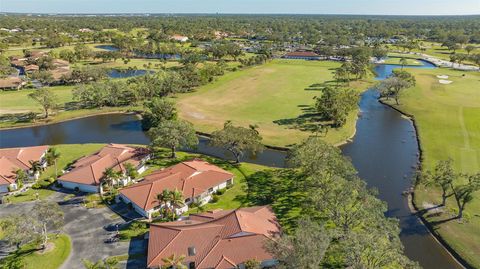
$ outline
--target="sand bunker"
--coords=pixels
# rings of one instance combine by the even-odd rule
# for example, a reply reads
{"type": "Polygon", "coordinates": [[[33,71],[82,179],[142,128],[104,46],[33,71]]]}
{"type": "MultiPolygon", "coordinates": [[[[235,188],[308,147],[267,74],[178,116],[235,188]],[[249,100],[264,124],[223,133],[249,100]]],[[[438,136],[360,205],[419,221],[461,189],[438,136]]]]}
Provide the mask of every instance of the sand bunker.
{"type": "Polygon", "coordinates": [[[437,78],[442,79],[447,79],[450,77],[447,75],[437,75],[437,78]]]}
{"type": "Polygon", "coordinates": [[[439,80],[439,83],[444,84],[450,84],[454,81],[446,80],[439,80]]]}

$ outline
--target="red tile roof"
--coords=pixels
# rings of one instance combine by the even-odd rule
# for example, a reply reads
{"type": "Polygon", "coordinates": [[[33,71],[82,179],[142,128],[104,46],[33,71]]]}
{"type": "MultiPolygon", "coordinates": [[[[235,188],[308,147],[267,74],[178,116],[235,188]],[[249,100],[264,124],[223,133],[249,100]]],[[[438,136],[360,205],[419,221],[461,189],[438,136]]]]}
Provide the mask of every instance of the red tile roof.
{"type": "Polygon", "coordinates": [[[0,185],[14,183],[16,180],[15,176],[15,171],[19,169],[28,170],[31,168],[30,161],[40,161],[42,157],[46,152],[48,150],[48,146],[35,146],[33,147],[11,148],[0,149],[0,185]]]}
{"type": "Polygon", "coordinates": [[[225,210],[191,215],[189,220],[157,224],[152,224],[150,228],[147,263],[148,267],[153,267],[162,264],[162,259],[173,254],[186,256],[185,263],[195,262],[196,269],[215,268],[232,268],[241,263],[251,259],[255,259],[260,261],[272,259],[272,255],[264,249],[264,241],[279,233],[280,229],[272,210],[266,206],[243,208],[235,210],[225,210]],[[195,255],[189,257],[188,248],[195,247],[195,255]]]}
{"type": "Polygon", "coordinates": [[[72,166],[72,170],[59,177],[60,180],[82,184],[98,186],[100,183],[106,169],[111,168],[117,171],[125,171],[124,164],[129,162],[135,166],[139,165],[140,161],[148,155],[148,150],[144,148],[135,148],[124,145],[116,144],[109,144],[93,155],[87,156],[77,160],[72,166]]]}
{"type": "Polygon", "coordinates": [[[159,205],[156,199],[157,194],[161,193],[164,189],[172,190],[176,189],[182,192],[184,198],[193,198],[205,192],[210,188],[214,187],[234,177],[233,174],[202,160],[197,159],[195,160],[183,162],[165,169],[159,170],[145,177],[143,181],[139,183],[120,190],[120,192],[130,200],[145,210],[149,210],[159,205]]]}
{"type": "Polygon", "coordinates": [[[23,80],[21,78],[17,77],[7,77],[5,78],[1,78],[0,81],[0,88],[17,88],[24,84],[23,80]]]}

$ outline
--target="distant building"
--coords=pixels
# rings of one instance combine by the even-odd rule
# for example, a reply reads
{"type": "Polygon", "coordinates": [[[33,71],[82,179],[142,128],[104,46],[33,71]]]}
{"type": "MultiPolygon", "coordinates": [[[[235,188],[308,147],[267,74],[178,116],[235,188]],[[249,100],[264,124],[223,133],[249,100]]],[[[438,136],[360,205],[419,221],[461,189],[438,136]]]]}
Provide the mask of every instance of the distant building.
{"type": "Polygon", "coordinates": [[[131,179],[126,174],[125,164],[130,163],[135,167],[138,173],[143,173],[146,169],[145,163],[150,157],[148,150],[144,148],[136,148],[118,144],[109,144],[96,153],[77,160],[63,175],[58,178],[58,182],[65,188],[91,193],[103,192],[102,184],[104,183],[104,173],[109,167],[116,171],[120,171],[123,177],[118,179],[116,184],[125,185],[129,183],[131,179]]]}
{"type": "Polygon", "coordinates": [[[28,65],[24,67],[24,71],[27,73],[32,73],[39,70],[39,66],[34,64],[29,64],[31,65],[28,65]]]}
{"type": "Polygon", "coordinates": [[[284,55],[282,58],[289,59],[293,59],[312,60],[320,60],[321,58],[321,56],[314,52],[306,51],[294,51],[296,52],[291,52],[284,55]]]}
{"type": "Polygon", "coordinates": [[[262,268],[275,266],[277,262],[273,256],[265,248],[265,243],[280,234],[280,227],[272,210],[267,206],[256,206],[258,207],[241,208],[234,210],[215,210],[197,214],[191,214],[187,220],[178,221],[151,225],[149,233],[147,263],[147,268],[158,268],[164,265],[163,260],[173,254],[186,257],[183,262],[188,268],[205,269],[217,268],[222,269],[245,268],[245,262],[254,259],[260,262],[262,268]]]}
{"type": "Polygon", "coordinates": [[[18,77],[7,77],[5,78],[1,78],[0,81],[0,89],[5,90],[18,90],[27,83],[20,78],[18,77]]]}
{"type": "Polygon", "coordinates": [[[190,204],[194,202],[200,204],[204,204],[211,200],[212,196],[217,190],[226,188],[228,186],[233,184],[233,174],[200,159],[190,160],[161,170],[156,171],[145,177],[143,181],[120,190],[119,199],[129,204],[131,203],[134,209],[143,216],[150,219],[153,213],[158,211],[161,207],[156,198],[163,190],[167,190],[172,191],[176,189],[181,192],[185,200],[185,205],[180,208],[176,208],[177,213],[180,214],[187,211],[190,204]]]}
{"type": "Polygon", "coordinates": [[[34,179],[38,179],[39,173],[34,174],[32,171],[32,162],[38,161],[42,167],[46,167],[46,162],[45,157],[49,146],[37,146],[33,147],[11,148],[0,149],[0,193],[4,193],[10,190],[17,190],[17,184],[16,171],[20,169],[25,171],[30,178],[34,179]]]}
{"type": "Polygon", "coordinates": [[[185,42],[189,40],[190,39],[186,36],[178,35],[174,35],[170,38],[173,40],[181,42],[185,42]]]}
{"type": "Polygon", "coordinates": [[[89,33],[94,32],[92,29],[86,28],[82,28],[77,31],[84,33],[89,33]]]}

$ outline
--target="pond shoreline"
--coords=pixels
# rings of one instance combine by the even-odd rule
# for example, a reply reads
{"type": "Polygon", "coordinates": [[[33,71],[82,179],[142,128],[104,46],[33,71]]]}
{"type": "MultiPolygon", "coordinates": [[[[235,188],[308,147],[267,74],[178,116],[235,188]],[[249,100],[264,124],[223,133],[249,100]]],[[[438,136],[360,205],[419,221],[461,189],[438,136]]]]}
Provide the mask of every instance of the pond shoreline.
{"type": "Polygon", "coordinates": [[[56,121],[54,120],[46,122],[41,122],[31,123],[23,125],[18,126],[0,127],[0,130],[9,130],[16,129],[29,128],[34,127],[51,125],[59,123],[66,122],[73,120],[81,119],[86,118],[93,117],[101,115],[118,114],[139,114],[139,111],[129,111],[115,110],[117,111],[102,112],[85,115],[74,117],[56,121]]]}
{"type": "MultiPolygon", "coordinates": [[[[435,231],[434,227],[424,218],[418,206],[415,202],[415,194],[416,184],[411,186],[413,191],[409,193],[408,198],[408,204],[411,212],[417,216],[421,221],[421,222],[428,230],[432,236],[445,250],[458,264],[464,268],[473,269],[474,267],[467,262],[459,253],[455,251],[441,235],[435,231]]],[[[378,101],[382,104],[391,108],[401,114],[407,118],[412,122],[415,133],[415,139],[417,143],[419,155],[418,156],[418,169],[420,172],[423,171],[423,152],[418,127],[414,115],[409,114],[394,106],[378,98],[378,101]]]]}

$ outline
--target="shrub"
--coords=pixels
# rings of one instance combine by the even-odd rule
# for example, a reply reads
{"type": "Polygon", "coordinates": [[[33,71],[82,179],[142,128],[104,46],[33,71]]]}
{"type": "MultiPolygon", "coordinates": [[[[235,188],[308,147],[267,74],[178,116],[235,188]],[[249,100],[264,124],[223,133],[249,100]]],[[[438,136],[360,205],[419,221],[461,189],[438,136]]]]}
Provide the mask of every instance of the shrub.
{"type": "Polygon", "coordinates": [[[37,182],[38,183],[36,183],[32,185],[32,189],[38,189],[42,188],[42,185],[41,184],[37,182]]]}
{"type": "Polygon", "coordinates": [[[211,198],[210,203],[214,203],[218,202],[219,198],[218,195],[214,194],[212,196],[212,200],[211,198]]]}
{"type": "Polygon", "coordinates": [[[216,195],[221,195],[225,193],[226,189],[225,188],[223,189],[219,189],[216,191],[216,195]]]}

